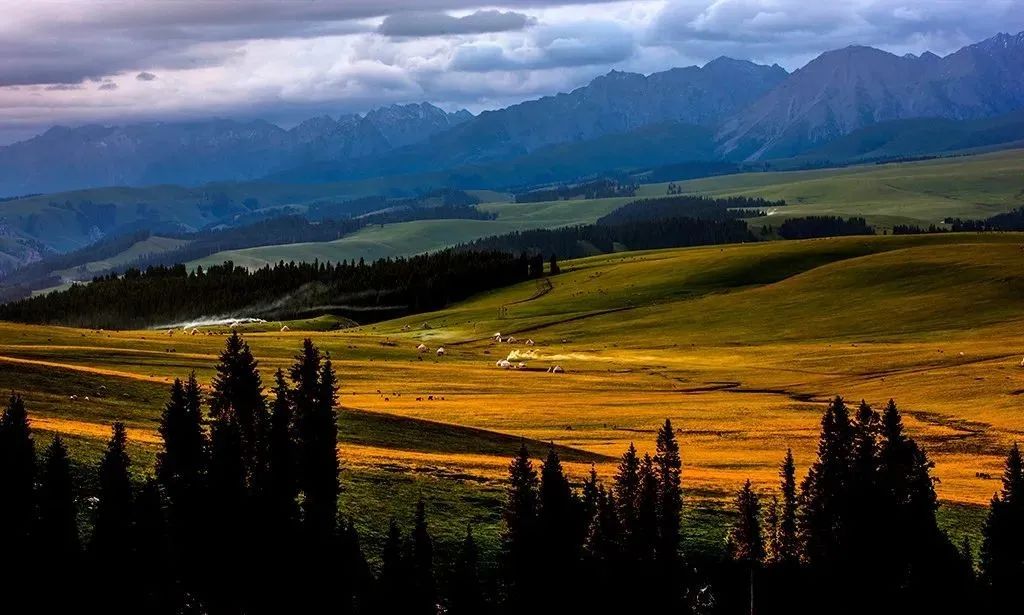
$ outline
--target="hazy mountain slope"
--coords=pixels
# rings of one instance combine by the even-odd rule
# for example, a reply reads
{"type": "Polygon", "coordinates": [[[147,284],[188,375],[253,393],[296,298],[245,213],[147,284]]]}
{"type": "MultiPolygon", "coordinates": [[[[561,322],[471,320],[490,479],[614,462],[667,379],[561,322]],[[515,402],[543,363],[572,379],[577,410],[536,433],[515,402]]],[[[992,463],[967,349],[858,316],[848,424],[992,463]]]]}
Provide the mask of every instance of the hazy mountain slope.
{"type": "Polygon", "coordinates": [[[117,126],[54,127],[38,137],[0,148],[0,194],[21,194],[115,185],[149,185],[165,183],[193,185],[211,181],[255,179],[281,169],[319,160],[352,159],[377,155],[414,143],[466,121],[469,112],[449,113],[424,103],[375,109],[365,116],[343,115],[336,120],[326,116],[312,118],[287,131],[265,121],[243,122],[219,119],[184,123],[151,123],[117,126]]]}
{"type": "Polygon", "coordinates": [[[791,156],[873,123],[917,117],[967,119],[987,117],[1024,107],[1024,33],[1012,36],[1002,34],[942,58],[929,53],[919,56],[898,56],[872,48],[854,46],[825,53],[794,73],[775,89],[724,123],[719,133],[720,153],[733,158],[759,159],[791,156]]]}

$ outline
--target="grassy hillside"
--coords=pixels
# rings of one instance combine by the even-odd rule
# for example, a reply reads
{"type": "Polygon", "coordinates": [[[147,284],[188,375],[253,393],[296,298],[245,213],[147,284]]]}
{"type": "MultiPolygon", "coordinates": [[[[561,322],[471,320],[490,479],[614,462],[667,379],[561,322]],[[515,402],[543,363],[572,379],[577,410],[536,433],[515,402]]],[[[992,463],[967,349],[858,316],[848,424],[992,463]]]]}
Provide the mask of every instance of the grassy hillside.
{"type": "MultiPolygon", "coordinates": [[[[1018,396],[1024,388],[1024,318],[1018,308],[1024,298],[1020,233],[954,236],[863,237],[696,248],[608,255],[564,263],[562,275],[487,293],[440,312],[338,331],[326,322],[267,323],[243,328],[265,375],[288,364],[306,334],[333,356],[341,381],[341,429],[345,511],[405,515],[414,498],[427,493],[443,540],[457,540],[467,518],[479,524],[484,542],[496,540],[501,481],[511,450],[525,437],[539,456],[549,441],[561,446],[568,470],[579,479],[593,462],[604,477],[613,475],[616,457],[632,441],[642,452],[651,448],[655,430],[667,416],[680,431],[688,496],[705,525],[696,540],[721,541],[721,506],[729,492],[749,476],[761,489],[775,485],[781,453],[792,446],[802,474],[814,456],[820,412],[835,394],[881,406],[891,396],[900,403],[909,432],[923,443],[936,466],[945,525],[976,538],[980,508],[992,494],[1006,445],[1024,431],[1018,396]],[[508,356],[528,369],[501,371],[494,362],[508,356]],[[496,332],[519,338],[515,344],[496,344],[490,337],[496,332]],[[545,372],[554,364],[565,368],[564,375],[545,372]],[[414,349],[420,342],[432,348],[425,356],[414,349]],[[444,345],[447,354],[438,358],[432,349],[444,345]]],[[[207,326],[199,336],[150,331],[93,331],[0,324],[0,388],[25,391],[38,431],[68,433],[80,459],[96,459],[112,420],[126,420],[140,463],[153,459],[156,424],[170,379],[193,370],[207,383],[227,329],[207,326]]]]}
{"type": "MultiPolygon", "coordinates": [[[[925,225],[941,222],[945,217],[984,218],[1019,206],[1024,198],[1024,150],[1011,150],[990,154],[916,162],[805,171],[741,174],[686,181],[679,184],[685,192],[718,196],[741,195],[785,200],[791,205],[767,219],[754,220],[755,223],[778,223],[777,217],[821,214],[866,217],[869,222],[883,226],[903,223],[925,225]]],[[[651,184],[642,187],[642,194],[663,195],[668,184],[651,184]]]]}
{"type": "Polygon", "coordinates": [[[368,261],[387,257],[408,256],[469,242],[482,237],[507,233],[511,231],[538,228],[551,228],[576,224],[589,224],[630,200],[626,198],[576,200],[523,204],[507,203],[489,203],[478,206],[481,210],[498,214],[496,220],[426,220],[369,227],[335,241],[325,242],[277,245],[219,252],[189,264],[206,266],[230,260],[245,267],[258,267],[280,261],[318,260],[325,261],[357,260],[362,257],[368,261]]]}

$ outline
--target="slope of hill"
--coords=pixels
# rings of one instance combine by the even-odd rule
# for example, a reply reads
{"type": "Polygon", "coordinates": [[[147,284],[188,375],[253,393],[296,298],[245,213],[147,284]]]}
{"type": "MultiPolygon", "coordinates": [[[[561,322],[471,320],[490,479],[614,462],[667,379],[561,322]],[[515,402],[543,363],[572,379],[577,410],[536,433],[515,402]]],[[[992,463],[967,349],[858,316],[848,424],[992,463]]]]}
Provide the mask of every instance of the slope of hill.
{"type": "Polygon", "coordinates": [[[726,122],[719,133],[722,153],[734,158],[760,159],[788,157],[873,123],[916,117],[941,117],[955,119],[982,118],[1006,113],[1024,107],[1024,36],[1024,32],[1016,35],[1001,34],[941,58],[933,54],[898,56],[872,48],[855,46],[824,53],[797,71],[771,92],[726,122]]]}
{"type": "Polygon", "coordinates": [[[498,217],[494,220],[426,220],[369,227],[335,241],[327,242],[288,244],[224,251],[190,262],[190,266],[219,264],[229,260],[240,266],[255,268],[281,261],[356,261],[362,258],[368,261],[383,258],[414,255],[472,241],[484,237],[520,230],[593,223],[597,219],[632,199],[622,197],[617,198],[520,204],[492,204],[479,206],[481,210],[496,213],[498,217]]]}
{"type": "Polygon", "coordinates": [[[366,157],[415,143],[466,121],[471,115],[464,111],[450,114],[426,103],[375,109],[364,116],[347,115],[334,119],[324,116],[310,119],[287,131],[265,121],[243,122],[219,119],[186,123],[153,123],[118,126],[89,125],[76,128],[58,126],[37,137],[0,148],[0,195],[58,191],[110,185],[148,185],[166,183],[190,185],[213,181],[254,179],[311,160],[366,157]]]}
{"type": "MultiPolygon", "coordinates": [[[[937,224],[947,217],[980,219],[1018,207],[1024,194],[1024,150],[1008,150],[994,153],[905,163],[872,164],[835,169],[739,174],[685,181],[676,184],[682,192],[715,196],[746,196],[787,201],[787,206],[765,219],[756,219],[754,223],[777,223],[787,216],[821,215],[864,216],[872,223],[884,227],[905,223],[921,225],[937,224]]],[[[652,196],[665,194],[666,184],[652,184],[641,187],[640,194],[652,196]]]]}
{"type": "Polygon", "coordinates": [[[809,162],[822,161],[834,161],[845,163],[939,154],[1007,144],[1016,144],[1024,139],[1024,109],[1001,116],[976,120],[955,120],[943,118],[918,118],[878,123],[858,130],[799,156],[789,162],[796,163],[802,159],[809,162]]]}

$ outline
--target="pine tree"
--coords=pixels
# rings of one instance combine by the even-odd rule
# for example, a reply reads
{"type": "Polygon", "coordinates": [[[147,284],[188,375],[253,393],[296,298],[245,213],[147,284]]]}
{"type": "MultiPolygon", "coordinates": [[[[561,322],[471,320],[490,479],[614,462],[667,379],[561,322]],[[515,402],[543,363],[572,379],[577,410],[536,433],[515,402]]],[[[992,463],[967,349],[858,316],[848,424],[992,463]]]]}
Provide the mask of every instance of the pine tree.
{"type": "Polygon", "coordinates": [[[481,589],[479,574],[479,552],[472,532],[472,528],[468,526],[465,538],[462,544],[455,562],[452,578],[448,614],[453,615],[478,615],[485,610],[485,604],[481,589]]]}
{"type": "Polygon", "coordinates": [[[779,521],[777,558],[779,563],[790,566],[798,563],[800,550],[797,519],[798,507],[795,464],[791,449],[787,449],[787,453],[780,470],[780,488],[782,496],[781,516],[779,521]]]}
{"type": "Polygon", "coordinates": [[[535,557],[538,546],[538,478],[524,442],[510,464],[506,501],[503,513],[502,551],[501,556],[502,572],[507,600],[511,606],[529,604],[533,596],[533,586],[535,557]]]}
{"type": "Polygon", "coordinates": [[[761,514],[759,497],[753,489],[749,478],[738,493],[736,499],[736,505],[737,518],[729,534],[729,554],[735,560],[755,565],[759,564],[764,561],[765,553],[764,541],[761,526],[761,514]]]}
{"type": "Polygon", "coordinates": [[[547,562],[558,567],[563,572],[577,560],[584,536],[584,530],[580,517],[580,504],[568,481],[554,446],[550,446],[547,457],[542,465],[540,476],[539,503],[538,516],[542,542],[545,546],[546,558],[547,562]]]}
{"type": "Polygon", "coordinates": [[[382,552],[378,594],[378,606],[377,611],[383,613],[404,613],[411,612],[413,604],[410,598],[411,579],[409,573],[409,564],[406,558],[406,550],[400,529],[396,520],[391,518],[387,536],[382,552]]]}
{"type": "MultiPolygon", "coordinates": [[[[876,515],[884,504],[879,484],[879,453],[877,439],[880,418],[863,399],[852,426],[852,439],[851,462],[847,502],[848,556],[852,570],[864,569],[872,565],[879,552],[880,546],[876,515]]],[[[861,593],[861,599],[865,599],[873,587],[861,593]]]]}
{"type": "Polygon", "coordinates": [[[848,495],[852,448],[852,432],[847,408],[841,397],[836,397],[826,410],[823,417],[817,459],[809,471],[803,485],[801,523],[801,529],[806,559],[813,566],[833,567],[840,564],[846,555],[848,527],[848,495]]]}
{"type": "Polygon", "coordinates": [[[147,613],[171,615],[176,612],[180,598],[172,596],[173,584],[172,577],[174,568],[168,567],[169,537],[162,497],[158,482],[150,477],[139,491],[135,500],[134,539],[134,556],[137,561],[145,564],[145,569],[138,575],[139,585],[131,590],[139,594],[139,604],[144,605],[140,610],[147,613]]]}
{"type": "Polygon", "coordinates": [[[781,561],[780,555],[781,551],[779,537],[779,502],[777,494],[773,493],[771,499],[766,507],[764,517],[765,551],[765,562],[774,565],[778,565],[781,561]]]}
{"type": "Polygon", "coordinates": [[[350,519],[346,522],[343,518],[340,522],[340,553],[341,569],[345,572],[338,581],[341,600],[340,610],[343,615],[347,613],[360,613],[369,608],[371,601],[373,579],[361,545],[359,534],[354,522],[350,519]]]}
{"type": "Polygon", "coordinates": [[[210,414],[214,421],[233,421],[237,426],[240,443],[240,451],[246,486],[250,489],[259,484],[265,461],[263,450],[269,425],[262,383],[257,363],[247,343],[238,335],[237,331],[233,331],[217,364],[209,398],[210,414]]]}
{"type": "Polygon", "coordinates": [[[640,486],[639,475],[640,461],[634,444],[631,442],[627,450],[623,455],[620,461],[617,472],[614,477],[614,490],[615,498],[619,508],[618,513],[627,549],[633,556],[637,555],[638,549],[636,534],[637,517],[636,508],[640,486]]]}
{"type": "Polygon", "coordinates": [[[1021,596],[1020,582],[1024,577],[1024,463],[1019,446],[1015,443],[1011,448],[1006,460],[1001,491],[992,497],[990,510],[983,529],[983,542],[981,548],[981,576],[990,590],[995,609],[1005,609],[1020,604],[1021,596]]]}
{"type": "Polygon", "coordinates": [[[670,420],[666,419],[657,436],[656,454],[654,459],[659,488],[659,528],[656,552],[658,560],[664,563],[672,563],[678,560],[681,535],[682,496],[681,481],[681,459],[678,445],[670,420]]]}
{"type": "MultiPolygon", "coordinates": [[[[98,577],[93,585],[98,591],[103,585],[101,579],[118,578],[134,587],[136,569],[133,554],[133,497],[129,471],[131,461],[126,451],[127,436],[124,424],[116,421],[113,426],[111,439],[100,462],[98,473],[99,488],[93,536],[90,546],[90,553],[93,560],[92,572],[98,577]]],[[[109,605],[110,612],[131,612],[130,600],[126,602],[119,601],[109,605]]]]}
{"type": "Polygon", "coordinates": [[[296,362],[291,369],[291,377],[294,385],[293,396],[298,455],[298,481],[303,497],[304,526],[310,539],[316,541],[328,540],[335,534],[337,518],[337,500],[340,490],[337,445],[337,425],[334,404],[336,400],[337,382],[330,360],[324,357],[308,337],[304,342],[302,353],[296,357],[296,362]]]}
{"type": "Polygon", "coordinates": [[[429,534],[426,518],[425,502],[421,497],[417,502],[414,520],[414,526],[411,541],[412,554],[411,563],[413,601],[413,613],[420,613],[425,615],[437,613],[437,598],[433,567],[433,542],[429,534]]]}
{"type": "Polygon", "coordinates": [[[632,539],[633,543],[633,556],[638,558],[642,561],[649,561],[654,558],[657,546],[659,528],[658,524],[659,498],[659,477],[652,458],[649,454],[645,454],[641,462],[638,477],[639,486],[635,508],[636,518],[632,539]]]}
{"type": "MultiPolygon", "coordinates": [[[[12,393],[7,406],[0,418],[0,503],[0,536],[10,561],[15,562],[27,555],[32,524],[35,514],[34,487],[36,476],[36,463],[34,443],[25,406],[21,397],[12,393]]],[[[16,566],[13,572],[17,575],[23,566],[16,566]]]]}
{"type": "MultiPolygon", "coordinates": [[[[46,565],[46,584],[59,587],[61,591],[49,592],[43,601],[52,613],[71,612],[82,605],[76,603],[81,597],[78,586],[81,575],[80,547],[75,492],[67,450],[59,435],[54,437],[44,454],[38,497],[38,521],[35,531],[39,544],[39,552],[35,558],[46,565]]],[[[20,590],[10,586],[5,592],[7,600],[15,600],[14,592],[20,590]]],[[[9,575],[3,575],[5,582],[17,582],[16,578],[9,575]]],[[[5,558],[12,554],[4,553],[5,558]]]]}
{"type": "Polygon", "coordinates": [[[42,549],[46,551],[48,556],[63,562],[65,567],[72,568],[76,565],[80,550],[80,543],[77,518],[77,509],[70,463],[67,448],[58,434],[53,439],[44,454],[42,475],[39,488],[38,507],[39,522],[38,533],[42,549]]]}
{"type": "Polygon", "coordinates": [[[584,528],[584,536],[587,535],[597,513],[599,490],[599,483],[596,469],[592,463],[590,471],[583,484],[580,502],[581,506],[582,523],[584,528]]]}
{"type": "Polygon", "coordinates": [[[286,530],[298,520],[297,498],[299,490],[296,473],[297,454],[294,433],[293,414],[289,390],[283,372],[279,369],[275,376],[275,397],[270,422],[270,433],[268,445],[268,505],[272,526],[286,530]]]}
{"type": "Polygon", "coordinates": [[[557,259],[556,255],[552,252],[549,263],[550,264],[549,269],[550,275],[558,275],[560,272],[560,268],[557,259]]]}
{"type": "Polygon", "coordinates": [[[206,534],[208,541],[207,550],[210,568],[218,571],[216,577],[208,578],[206,590],[212,613],[229,613],[244,609],[241,600],[248,597],[252,572],[259,569],[252,556],[257,538],[249,507],[252,502],[246,491],[246,475],[242,451],[241,429],[234,415],[225,413],[214,421],[211,431],[211,452],[209,472],[209,506],[206,512],[207,522],[215,525],[206,534]]]}

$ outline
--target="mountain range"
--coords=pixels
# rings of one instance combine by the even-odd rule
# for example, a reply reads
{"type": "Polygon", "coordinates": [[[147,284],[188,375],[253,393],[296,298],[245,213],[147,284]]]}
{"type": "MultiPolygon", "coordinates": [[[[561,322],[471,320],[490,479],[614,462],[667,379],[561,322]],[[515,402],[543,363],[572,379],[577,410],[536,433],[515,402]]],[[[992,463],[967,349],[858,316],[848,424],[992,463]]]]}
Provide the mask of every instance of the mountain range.
{"type": "MultiPolygon", "coordinates": [[[[266,178],[282,182],[321,182],[456,169],[464,166],[506,162],[550,148],[626,134],[669,122],[704,128],[708,139],[696,148],[709,158],[736,161],[784,158],[803,154],[864,127],[883,122],[914,118],[981,119],[1024,108],[1024,32],[1015,35],[1001,34],[943,57],[930,53],[900,56],[869,47],[853,46],[824,53],[790,75],[782,68],[722,57],[698,67],[677,68],[648,75],[613,71],[576,90],[474,115],[464,110],[450,113],[428,103],[389,106],[361,114],[313,117],[288,130],[264,121],[207,120],[184,123],[149,123],[119,126],[54,127],[40,136],[0,148],[0,196],[114,185],[136,186],[169,183],[194,186],[213,181],[241,181],[266,178]]],[[[665,163],[682,162],[683,153],[665,163]]]]}

